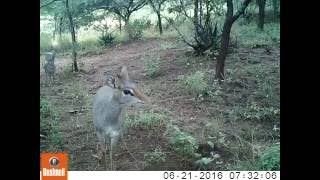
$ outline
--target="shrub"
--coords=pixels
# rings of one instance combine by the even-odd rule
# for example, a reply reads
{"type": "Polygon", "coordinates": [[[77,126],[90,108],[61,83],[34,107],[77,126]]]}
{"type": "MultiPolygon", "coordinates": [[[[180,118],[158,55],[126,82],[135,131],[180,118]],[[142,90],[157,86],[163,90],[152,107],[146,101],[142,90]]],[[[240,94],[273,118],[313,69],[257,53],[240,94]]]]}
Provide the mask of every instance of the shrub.
{"type": "Polygon", "coordinates": [[[264,171],[279,171],[280,169],[280,143],[272,146],[265,150],[264,152],[259,159],[258,164],[259,168],[264,171]]]}
{"type": "Polygon", "coordinates": [[[199,71],[196,71],[196,72],[192,74],[187,76],[181,75],[178,77],[181,87],[192,93],[194,96],[198,96],[201,95],[206,92],[208,88],[208,84],[204,73],[199,71]]]}
{"type": "Polygon", "coordinates": [[[180,154],[182,156],[188,158],[192,158],[196,156],[196,151],[198,148],[198,144],[195,138],[192,136],[184,132],[180,131],[178,127],[174,126],[174,131],[170,136],[170,143],[174,148],[174,150],[180,154]]]}
{"type": "Polygon", "coordinates": [[[99,37],[99,42],[102,46],[106,46],[105,47],[114,43],[115,37],[112,33],[106,32],[102,33],[99,37]]]}
{"type": "Polygon", "coordinates": [[[137,19],[135,20],[131,23],[130,22],[129,29],[129,38],[134,40],[141,39],[143,32],[143,30],[147,28],[147,21],[142,19],[142,20],[137,19]]]}
{"type": "Polygon", "coordinates": [[[166,154],[160,150],[162,149],[160,148],[156,148],[152,151],[146,152],[144,155],[144,159],[149,163],[151,164],[161,162],[165,162],[166,156],[166,154]]]}

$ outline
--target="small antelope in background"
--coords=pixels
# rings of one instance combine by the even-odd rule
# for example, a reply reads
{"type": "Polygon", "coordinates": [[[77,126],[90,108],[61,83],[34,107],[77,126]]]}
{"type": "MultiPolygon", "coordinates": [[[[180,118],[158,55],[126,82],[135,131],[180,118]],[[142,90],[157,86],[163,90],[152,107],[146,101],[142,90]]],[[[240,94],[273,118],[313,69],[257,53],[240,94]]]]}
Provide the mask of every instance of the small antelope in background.
{"type": "Polygon", "coordinates": [[[104,159],[105,164],[107,169],[106,157],[106,153],[109,149],[110,165],[111,171],[113,168],[112,151],[122,133],[122,128],[124,117],[125,106],[141,107],[145,105],[145,102],[149,102],[149,100],[129,78],[127,67],[123,66],[120,72],[116,75],[119,80],[119,86],[117,87],[111,83],[111,87],[107,85],[100,88],[96,93],[93,105],[93,118],[95,130],[98,138],[101,150],[98,158],[104,159]]]}
{"type": "Polygon", "coordinates": [[[55,57],[55,53],[54,53],[51,52],[46,54],[46,63],[43,67],[45,71],[46,75],[46,79],[47,81],[49,80],[50,82],[54,80],[54,76],[56,69],[56,67],[54,63],[55,57]]]}

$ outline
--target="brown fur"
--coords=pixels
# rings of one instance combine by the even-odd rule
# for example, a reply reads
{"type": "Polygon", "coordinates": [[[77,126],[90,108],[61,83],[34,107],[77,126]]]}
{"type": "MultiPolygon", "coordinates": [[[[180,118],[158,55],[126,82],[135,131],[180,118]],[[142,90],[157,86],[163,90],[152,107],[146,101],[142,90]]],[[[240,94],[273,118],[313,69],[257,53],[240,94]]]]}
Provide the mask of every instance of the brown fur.
{"type": "Polygon", "coordinates": [[[150,99],[145,95],[137,88],[134,88],[133,90],[135,94],[136,97],[143,101],[147,103],[150,102],[150,99]]]}

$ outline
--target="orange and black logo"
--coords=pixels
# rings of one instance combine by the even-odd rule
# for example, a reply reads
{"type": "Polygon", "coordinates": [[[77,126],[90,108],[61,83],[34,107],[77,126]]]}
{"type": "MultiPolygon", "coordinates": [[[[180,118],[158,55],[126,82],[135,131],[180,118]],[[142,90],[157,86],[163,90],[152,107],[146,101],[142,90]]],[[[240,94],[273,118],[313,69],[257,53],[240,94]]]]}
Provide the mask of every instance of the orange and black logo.
{"type": "Polygon", "coordinates": [[[68,158],[66,153],[41,153],[41,179],[44,180],[67,180],[67,178],[68,158]]]}

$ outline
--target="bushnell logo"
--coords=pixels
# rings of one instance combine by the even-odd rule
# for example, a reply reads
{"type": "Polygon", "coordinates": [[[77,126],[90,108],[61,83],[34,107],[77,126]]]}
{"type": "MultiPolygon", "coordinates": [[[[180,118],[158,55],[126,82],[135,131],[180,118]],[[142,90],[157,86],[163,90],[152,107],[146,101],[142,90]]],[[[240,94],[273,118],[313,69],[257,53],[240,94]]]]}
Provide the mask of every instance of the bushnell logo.
{"type": "Polygon", "coordinates": [[[67,180],[67,175],[68,161],[67,154],[65,153],[41,153],[41,174],[42,180],[67,180]]]}
{"type": "Polygon", "coordinates": [[[49,163],[51,166],[56,167],[59,163],[59,159],[57,157],[53,157],[49,159],[49,163]]]}

